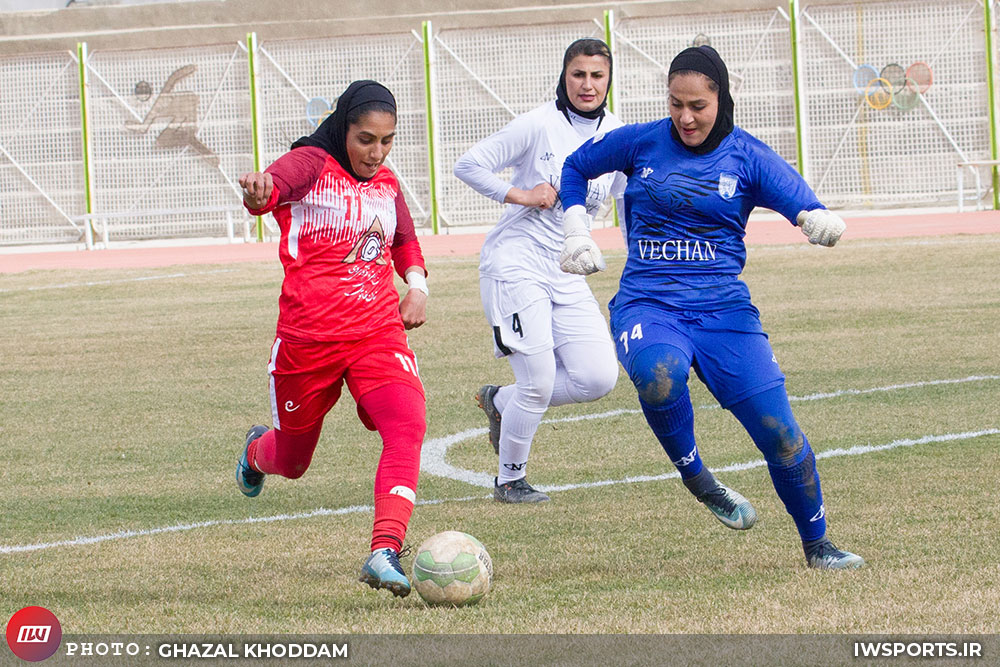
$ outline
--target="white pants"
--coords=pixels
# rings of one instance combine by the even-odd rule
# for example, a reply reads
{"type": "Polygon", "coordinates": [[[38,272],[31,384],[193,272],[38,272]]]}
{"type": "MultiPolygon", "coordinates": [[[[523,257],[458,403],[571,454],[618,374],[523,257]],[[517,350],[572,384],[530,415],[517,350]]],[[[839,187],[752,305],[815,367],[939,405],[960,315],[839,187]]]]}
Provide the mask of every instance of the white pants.
{"type": "Polygon", "coordinates": [[[496,356],[509,359],[516,383],[500,388],[493,400],[501,414],[500,455],[498,478],[500,484],[523,477],[535,432],[549,406],[592,401],[604,396],[614,388],[618,374],[617,360],[606,322],[594,297],[584,283],[582,290],[572,294],[553,294],[545,285],[525,281],[510,283],[481,277],[481,292],[485,314],[493,330],[496,356]]]}

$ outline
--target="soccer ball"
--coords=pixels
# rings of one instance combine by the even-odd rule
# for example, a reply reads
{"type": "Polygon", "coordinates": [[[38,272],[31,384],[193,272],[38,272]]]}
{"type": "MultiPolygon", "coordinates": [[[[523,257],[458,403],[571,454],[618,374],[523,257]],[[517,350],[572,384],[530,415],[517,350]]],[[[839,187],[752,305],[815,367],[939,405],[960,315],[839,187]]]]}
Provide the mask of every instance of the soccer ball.
{"type": "Polygon", "coordinates": [[[493,571],[491,559],[483,544],[473,536],[457,531],[445,531],[432,536],[423,542],[418,549],[413,567],[414,587],[422,599],[430,605],[442,605],[459,606],[475,604],[490,590],[493,571]]]}

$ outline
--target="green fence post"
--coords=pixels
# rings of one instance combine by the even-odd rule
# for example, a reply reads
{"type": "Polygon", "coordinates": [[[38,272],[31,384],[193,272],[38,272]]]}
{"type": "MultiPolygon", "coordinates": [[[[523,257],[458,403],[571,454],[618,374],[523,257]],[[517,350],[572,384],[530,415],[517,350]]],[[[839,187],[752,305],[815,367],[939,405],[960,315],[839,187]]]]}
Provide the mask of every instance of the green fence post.
{"type": "MultiPolygon", "coordinates": [[[[249,74],[249,84],[250,90],[252,135],[253,171],[257,172],[261,171],[261,146],[262,142],[260,134],[261,126],[259,119],[259,93],[257,85],[257,66],[256,62],[257,36],[255,32],[247,33],[247,43],[249,74]]],[[[256,216],[256,223],[257,241],[262,243],[264,239],[263,228],[263,216],[256,216]]]]}
{"type": "MultiPolygon", "coordinates": [[[[611,52],[613,57],[615,49],[614,40],[614,14],[613,10],[607,10],[603,11],[605,40],[611,52]]],[[[615,110],[614,97],[613,82],[608,86],[607,97],[607,107],[613,114],[615,110]]]]}
{"type": "Polygon", "coordinates": [[[433,33],[431,21],[423,21],[422,26],[422,34],[424,59],[427,148],[429,171],[430,211],[432,230],[435,235],[439,233],[438,189],[435,152],[436,143],[435,130],[435,118],[433,97],[434,81],[434,57],[431,41],[433,33]]]}
{"type": "MultiPolygon", "coordinates": [[[[994,29],[994,25],[991,6],[994,0],[986,0],[983,4],[984,8],[985,34],[985,44],[987,63],[988,100],[989,110],[989,127],[991,160],[998,160],[998,146],[996,116],[996,107],[997,103],[994,79],[995,73],[994,63],[995,57],[992,37],[994,29]]],[[[992,165],[991,169],[993,196],[993,206],[994,210],[1000,209],[1000,176],[997,165],[992,165]]],[[[958,197],[962,197],[961,191],[958,197]]]]}
{"type": "MultiPolygon", "coordinates": [[[[604,16],[604,24],[605,40],[612,54],[612,60],[615,52],[614,31],[614,14],[613,10],[605,10],[603,14],[604,16]]],[[[607,107],[613,114],[615,110],[614,98],[613,81],[609,85],[607,93],[607,107]]],[[[612,198],[612,211],[614,224],[615,228],[620,226],[620,219],[616,201],[612,198]]]]}
{"type": "Polygon", "coordinates": [[[807,153],[805,127],[802,71],[800,65],[800,57],[799,4],[798,0],[789,0],[789,13],[794,95],[794,106],[796,133],[796,145],[797,167],[800,174],[805,178],[807,174],[806,165],[807,153]]]}
{"type": "Polygon", "coordinates": [[[92,221],[89,216],[93,214],[93,183],[92,160],[92,146],[90,134],[89,99],[89,79],[87,65],[88,51],[86,42],[79,42],[77,46],[77,55],[79,70],[79,87],[82,139],[82,154],[84,178],[85,208],[87,217],[85,221],[85,241],[88,249],[93,249],[93,232],[92,221]]]}

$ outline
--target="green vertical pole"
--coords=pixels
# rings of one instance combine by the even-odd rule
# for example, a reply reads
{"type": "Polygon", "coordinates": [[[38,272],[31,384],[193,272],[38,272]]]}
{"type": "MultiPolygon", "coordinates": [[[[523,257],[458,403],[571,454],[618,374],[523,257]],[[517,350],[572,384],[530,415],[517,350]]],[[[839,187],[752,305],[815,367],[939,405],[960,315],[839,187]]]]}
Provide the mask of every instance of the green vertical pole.
{"type": "MultiPolygon", "coordinates": [[[[611,52],[613,57],[615,49],[614,40],[613,41],[614,19],[613,10],[607,10],[603,11],[605,40],[611,52]]],[[[613,82],[609,84],[607,95],[607,107],[613,114],[615,110],[613,82]]]]}
{"type": "Polygon", "coordinates": [[[806,176],[806,154],[804,136],[804,117],[802,89],[802,73],[800,68],[799,37],[799,5],[798,0],[789,0],[791,49],[794,93],[794,105],[796,132],[797,165],[799,173],[804,177],[806,176]]]}
{"type": "Polygon", "coordinates": [[[427,138],[427,149],[429,169],[429,181],[431,220],[433,234],[438,234],[439,230],[438,220],[439,216],[438,203],[438,190],[435,151],[436,142],[435,133],[435,117],[433,99],[434,76],[433,71],[433,51],[431,43],[432,35],[432,25],[430,21],[423,21],[422,26],[423,52],[424,56],[426,128],[427,138]]]}
{"type": "MultiPolygon", "coordinates": [[[[254,173],[261,171],[261,143],[259,115],[260,106],[257,84],[257,67],[256,63],[257,37],[255,32],[247,33],[247,42],[251,112],[252,136],[253,168],[254,173]]],[[[257,242],[263,242],[264,238],[263,229],[263,219],[260,215],[256,217],[257,242]]]]}
{"type": "MultiPolygon", "coordinates": [[[[87,44],[81,41],[77,46],[77,55],[79,70],[79,89],[81,116],[83,171],[84,175],[85,207],[87,216],[93,215],[93,184],[92,161],[92,146],[90,134],[90,123],[88,102],[89,98],[89,81],[87,65],[88,53],[87,44]]],[[[88,217],[85,222],[85,238],[88,249],[93,248],[93,233],[92,220],[88,217]]]]}
{"type": "MultiPolygon", "coordinates": [[[[993,0],[986,0],[984,4],[985,42],[987,65],[988,98],[989,112],[989,132],[990,138],[991,160],[998,160],[998,145],[996,115],[997,102],[994,79],[995,75],[994,64],[995,57],[993,43],[993,25],[992,6],[993,0]]],[[[1000,176],[997,165],[991,166],[993,197],[993,206],[994,210],[1000,209],[1000,176]]]]}
{"type": "MultiPolygon", "coordinates": [[[[614,34],[614,15],[613,10],[606,10],[603,12],[604,20],[605,41],[611,51],[613,60],[615,51],[614,34]]],[[[609,85],[607,93],[607,107],[613,114],[615,110],[613,81],[609,85]]],[[[617,208],[617,202],[612,200],[612,212],[615,227],[619,227],[620,223],[619,212],[617,208]]]]}

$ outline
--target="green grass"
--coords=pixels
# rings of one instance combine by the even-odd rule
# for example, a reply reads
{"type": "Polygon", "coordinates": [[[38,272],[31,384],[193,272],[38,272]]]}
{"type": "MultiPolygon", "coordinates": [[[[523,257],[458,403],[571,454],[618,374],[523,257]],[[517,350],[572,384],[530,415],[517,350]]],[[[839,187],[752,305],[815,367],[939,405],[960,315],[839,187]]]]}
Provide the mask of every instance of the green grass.
{"type": "MultiPolygon", "coordinates": [[[[416,508],[408,537],[414,545],[439,530],[461,529],[482,539],[495,561],[494,589],[478,606],[457,610],[425,608],[416,595],[400,601],[355,581],[368,544],[371,516],[366,511],[250,524],[242,520],[369,504],[380,441],[360,425],[348,395],[330,412],[311,468],[301,480],[269,479],[259,499],[242,498],[232,481],[234,464],[247,426],[268,421],[266,370],[281,274],[277,263],[159,269],[33,272],[0,276],[0,452],[0,548],[205,522],[223,522],[193,529],[0,555],[1,616],[35,603],[55,611],[66,633],[997,633],[1000,602],[996,507],[1000,436],[991,435],[819,460],[831,535],[839,545],[864,555],[868,566],[854,573],[824,573],[806,569],[796,534],[762,467],[719,475],[755,502],[761,522],[746,534],[726,530],[673,479],[562,490],[540,507],[501,506],[490,501],[484,488],[423,473],[418,496],[446,502],[416,508]]],[[[1000,236],[846,242],[832,250],[797,245],[752,248],[746,276],[793,396],[1000,374],[997,339],[1000,328],[1000,236]]],[[[479,305],[476,261],[431,259],[429,323],[410,334],[428,394],[428,440],[486,425],[471,396],[482,383],[511,381],[507,363],[493,359],[491,338],[479,305]]],[[[1000,427],[999,379],[988,379],[797,402],[792,405],[816,452],[1000,427]]],[[[542,425],[532,451],[531,480],[538,485],[579,484],[673,471],[640,415],[628,411],[613,418],[542,425]]],[[[761,458],[729,412],[696,409],[696,428],[704,459],[714,468],[761,458]]],[[[457,467],[494,474],[496,459],[483,436],[453,445],[447,460],[457,467]]],[[[599,403],[552,409],[554,418],[638,407],[630,383],[622,374],[616,389],[599,403]]],[[[613,294],[624,259],[619,253],[591,283],[602,304],[613,294]]],[[[691,380],[695,406],[715,404],[703,385],[691,380]]]]}

